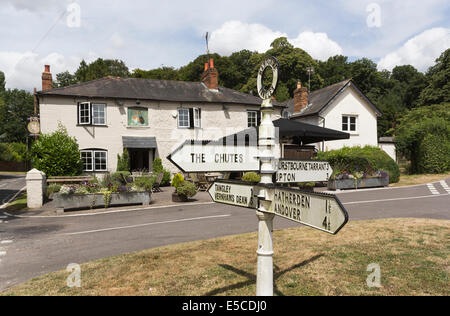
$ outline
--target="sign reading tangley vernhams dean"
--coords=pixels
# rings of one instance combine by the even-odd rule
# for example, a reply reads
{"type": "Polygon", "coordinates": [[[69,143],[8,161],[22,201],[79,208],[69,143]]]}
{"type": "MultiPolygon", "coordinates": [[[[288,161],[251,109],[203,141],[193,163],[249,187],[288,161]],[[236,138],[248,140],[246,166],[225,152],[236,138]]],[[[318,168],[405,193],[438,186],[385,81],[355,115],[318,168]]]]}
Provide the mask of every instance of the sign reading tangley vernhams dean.
{"type": "Polygon", "coordinates": [[[214,202],[252,209],[257,209],[258,205],[258,200],[256,194],[257,186],[251,184],[239,181],[234,181],[218,180],[212,185],[208,191],[210,195],[214,202]]]}
{"type": "Polygon", "coordinates": [[[235,146],[231,145],[227,146],[216,142],[187,141],[179,147],[167,158],[181,170],[186,173],[207,172],[234,172],[259,171],[260,165],[258,158],[258,148],[255,146],[235,146]]]}
{"type": "Polygon", "coordinates": [[[277,187],[273,187],[270,191],[272,200],[270,212],[282,217],[331,234],[337,234],[345,225],[348,221],[348,214],[347,212],[337,197],[333,195],[318,193],[311,193],[293,189],[277,187]]]}
{"type": "Polygon", "coordinates": [[[290,183],[311,182],[328,181],[333,172],[333,171],[329,163],[325,161],[305,160],[294,160],[282,159],[278,161],[278,166],[276,176],[276,183],[290,183]]]}

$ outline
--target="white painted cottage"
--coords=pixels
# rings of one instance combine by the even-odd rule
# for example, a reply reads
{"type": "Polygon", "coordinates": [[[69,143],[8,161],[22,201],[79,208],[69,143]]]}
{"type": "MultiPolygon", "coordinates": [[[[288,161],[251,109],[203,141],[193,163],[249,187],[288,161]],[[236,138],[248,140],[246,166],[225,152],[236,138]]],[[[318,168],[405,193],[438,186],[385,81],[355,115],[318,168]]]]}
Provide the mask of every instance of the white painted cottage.
{"type": "Polygon", "coordinates": [[[350,79],[310,93],[308,93],[308,89],[304,87],[299,82],[297,88],[294,93],[294,98],[288,102],[288,106],[282,115],[293,120],[340,131],[345,132],[350,134],[350,139],[340,140],[329,142],[325,142],[315,145],[317,150],[324,151],[339,149],[345,146],[349,147],[358,146],[363,147],[367,145],[374,146],[378,146],[377,120],[382,114],[378,108],[366,97],[350,79]]]}

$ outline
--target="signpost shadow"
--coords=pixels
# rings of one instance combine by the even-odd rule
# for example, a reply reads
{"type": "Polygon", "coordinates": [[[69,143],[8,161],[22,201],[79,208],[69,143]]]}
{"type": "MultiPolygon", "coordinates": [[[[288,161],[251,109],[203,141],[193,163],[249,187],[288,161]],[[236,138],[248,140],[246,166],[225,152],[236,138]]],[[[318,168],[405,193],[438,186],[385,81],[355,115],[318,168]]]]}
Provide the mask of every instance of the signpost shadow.
{"type": "MultiPolygon", "coordinates": [[[[236,268],[232,266],[225,264],[219,264],[219,266],[225,269],[247,278],[247,280],[239,283],[216,289],[205,294],[204,296],[215,296],[224,293],[228,291],[242,288],[248,286],[252,285],[256,285],[256,275],[236,268]]],[[[284,270],[280,271],[279,267],[275,266],[274,281],[275,281],[282,276],[287,273],[307,265],[319,259],[324,256],[324,254],[320,254],[284,270]]],[[[279,296],[285,296],[278,288],[276,282],[274,282],[274,292],[279,296]]]]}

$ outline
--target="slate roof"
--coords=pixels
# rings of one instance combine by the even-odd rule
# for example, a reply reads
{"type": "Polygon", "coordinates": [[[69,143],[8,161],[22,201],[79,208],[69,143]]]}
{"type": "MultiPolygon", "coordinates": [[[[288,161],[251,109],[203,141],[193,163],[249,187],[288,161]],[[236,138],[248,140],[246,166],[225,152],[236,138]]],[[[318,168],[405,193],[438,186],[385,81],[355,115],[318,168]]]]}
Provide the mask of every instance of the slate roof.
{"type": "Polygon", "coordinates": [[[356,91],[374,110],[378,115],[382,115],[381,111],[365,96],[353,82],[351,78],[347,80],[343,81],[316,91],[311,92],[309,96],[309,103],[308,107],[299,113],[294,113],[294,99],[292,99],[286,103],[289,112],[293,114],[291,118],[310,116],[317,115],[330,105],[335,98],[348,87],[353,87],[356,91]]]}
{"type": "Polygon", "coordinates": [[[154,149],[158,148],[157,146],[157,142],[155,137],[137,137],[123,136],[122,139],[124,148],[129,148],[134,149],[132,148],[145,149],[154,149]]]}
{"type": "MultiPolygon", "coordinates": [[[[160,80],[133,78],[106,77],[101,79],[73,85],[66,87],[37,92],[39,96],[65,96],[87,98],[102,98],[125,99],[181,102],[204,103],[223,103],[230,104],[261,105],[262,101],[259,97],[239,92],[228,88],[220,87],[218,91],[209,90],[202,82],[191,82],[160,80]]],[[[275,106],[285,107],[286,105],[274,102],[275,106]]]]}

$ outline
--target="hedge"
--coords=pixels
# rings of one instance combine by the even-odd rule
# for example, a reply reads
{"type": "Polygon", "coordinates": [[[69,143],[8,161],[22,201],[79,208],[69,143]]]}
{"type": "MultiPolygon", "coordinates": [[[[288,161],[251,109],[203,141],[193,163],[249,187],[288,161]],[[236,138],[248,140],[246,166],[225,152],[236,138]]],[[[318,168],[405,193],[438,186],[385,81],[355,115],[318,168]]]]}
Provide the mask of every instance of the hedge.
{"type": "Polygon", "coordinates": [[[363,148],[359,147],[347,147],[337,150],[319,153],[316,159],[328,161],[334,170],[335,172],[344,171],[353,173],[356,172],[365,172],[372,173],[381,170],[389,173],[390,183],[397,183],[400,178],[400,171],[398,166],[394,160],[386,153],[378,147],[367,146],[363,148]]]}

